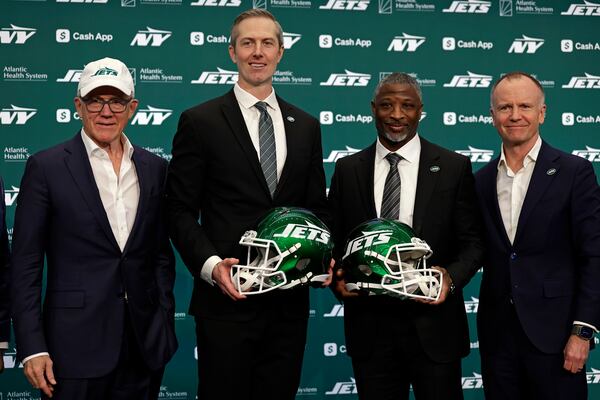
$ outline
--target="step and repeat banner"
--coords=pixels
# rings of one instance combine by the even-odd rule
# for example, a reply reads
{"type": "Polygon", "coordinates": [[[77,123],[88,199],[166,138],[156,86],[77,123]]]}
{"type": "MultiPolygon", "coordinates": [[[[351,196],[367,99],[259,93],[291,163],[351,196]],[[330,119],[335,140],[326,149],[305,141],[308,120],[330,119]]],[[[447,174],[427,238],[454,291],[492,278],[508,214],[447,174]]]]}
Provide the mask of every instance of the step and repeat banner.
{"type": "MultiPolygon", "coordinates": [[[[369,103],[378,80],[393,71],[413,73],[422,86],[425,107],[418,133],[430,140],[470,157],[475,171],[498,154],[500,143],[489,114],[489,86],[504,72],[523,69],[537,77],[545,89],[548,114],[541,135],[554,146],[592,161],[600,174],[600,1],[464,0],[196,0],[4,0],[0,4],[0,144],[2,150],[1,173],[5,181],[10,235],[21,176],[29,155],[73,136],[81,126],[73,102],[79,77],[86,62],[107,56],[121,59],[131,68],[140,105],[126,132],[133,142],[168,160],[180,111],[228,91],[238,76],[227,52],[230,25],[237,14],[250,7],[269,9],[284,27],[285,54],[273,79],[276,93],[320,119],[323,135],[323,162],[329,180],[336,161],[371,144],[376,135],[369,103]]],[[[313,290],[309,330],[303,374],[297,398],[357,398],[350,360],[346,355],[342,324],[344,309],[327,290],[313,290]]],[[[167,368],[159,398],[179,400],[196,399],[196,354],[193,318],[186,315],[193,279],[179,260],[176,287],[177,304],[176,327],[181,347],[167,368]]],[[[483,399],[475,321],[480,277],[478,273],[465,291],[465,305],[471,329],[471,354],[464,360],[462,382],[466,399],[483,399]]],[[[27,400],[40,398],[23,377],[22,366],[15,363],[14,340],[4,358],[7,369],[0,377],[0,400],[27,400]]],[[[594,351],[586,369],[591,398],[600,398],[600,354],[594,351]]]]}

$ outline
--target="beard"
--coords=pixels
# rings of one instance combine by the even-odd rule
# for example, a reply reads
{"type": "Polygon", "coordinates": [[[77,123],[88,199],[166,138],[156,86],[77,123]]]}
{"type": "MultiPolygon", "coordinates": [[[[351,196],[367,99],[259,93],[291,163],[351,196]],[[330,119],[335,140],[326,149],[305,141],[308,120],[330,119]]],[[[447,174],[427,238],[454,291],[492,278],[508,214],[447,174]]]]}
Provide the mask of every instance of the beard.
{"type": "Polygon", "coordinates": [[[403,141],[408,137],[408,133],[404,133],[403,135],[394,135],[389,133],[384,130],[383,131],[379,133],[391,143],[397,144],[403,141]]]}

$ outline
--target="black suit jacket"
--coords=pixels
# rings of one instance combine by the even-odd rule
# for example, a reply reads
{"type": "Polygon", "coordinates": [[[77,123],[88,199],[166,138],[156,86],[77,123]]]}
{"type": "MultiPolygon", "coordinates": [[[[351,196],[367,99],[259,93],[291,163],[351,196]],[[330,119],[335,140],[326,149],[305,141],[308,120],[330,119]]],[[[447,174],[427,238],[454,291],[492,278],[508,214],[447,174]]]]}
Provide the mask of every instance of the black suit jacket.
{"type": "Polygon", "coordinates": [[[511,245],[503,223],[498,203],[496,185],[498,158],[493,160],[476,174],[476,186],[485,225],[488,251],[484,263],[478,315],[478,328],[481,352],[493,352],[499,335],[504,334],[500,328],[510,311],[509,299],[511,296],[521,324],[530,341],[541,351],[547,353],[561,353],[566,344],[574,319],[600,327],[600,189],[591,163],[579,157],[562,152],[543,142],[523,204],[514,241],[511,245]]]}
{"type": "MultiPolygon", "coordinates": [[[[467,321],[461,289],[467,284],[479,267],[483,253],[480,225],[470,161],[465,157],[437,146],[420,137],[421,150],[413,220],[413,227],[417,236],[425,240],[433,250],[433,255],[428,261],[428,265],[438,265],[447,269],[458,289],[439,306],[422,305],[415,302],[404,301],[385,296],[373,296],[347,300],[345,306],[345,320],[346,342],[349,354],[354,357],[367,356],[375,342],[374,338],[386,336],[386,320],[401,318],[413,319],[424,350],[432,360],[439,362],[453,361],[468,354],[470,348],[467,321]]],[[[375,143],[363,151],[337,161],[329,195],[330,207],[333,217],[335,250],[338,257],[343,250],[348,233],[358,224],[377,217],[374,199],[374,164],[376,149],[375,143]]]]}
{"type": "Polygon", "coordinates": [[[119,248],[106,215],[81,136],[78,132],[71,140],[33,155],[28,159],[20,189],[15,219],[11,265],[11,306],[19,359],[41,352],[49,352],[54,364],[54,373],[61,378],[89,378],[103,376],[115,368],[120,358],[126,312],[128,312],[143,358],[150,369],[159,369],[167,363],[177,348],[174,327],[174,303],[173,288],[175,276],[174,259],[163,217],[163,192],[167,162],[141,148],[134,146],[133,160],[138,178],[140,193],[135,221],[124,250],[119,248]],[[41,302],[44,259],[47,265],[46,292],[42,311],[41,302]],[[124,292],[129,300],[125,304],[124,292]]]}
{"type": "Polygon", "coordinates": [[[3,196],[0,200],[0,342],[7,342],[10,338],[10,326],[9,303],[9,285],[8,281],[9,277],[8,263],[9,259],[9,247],[8,238],[5,220],[5,212],[4,191],[2,179],[0,177],[0,196],[3,196]]]}
{"type": "Polygon", "coordinates": [[[171,237],[184,262],[194,277],[194,288],[190,308],[191,315],[209,318],[241,320],[253,318],[256,308],[276,304],[284,305],[282,313],[305,318],[308,312],[308,290],[277,291],[259,296],[253,296],[243,301],[234,302],[200,277],[200,271],[205,261],[212,255],[239,258],[242,263],[246,262],[246,250],[238,243],[245,230],[255,229],[262,216],[276,206],[295,206],[307,208],[323,218],[327,208],[326,201],[320,127],[316,119],[278,97],[284,123],[287,147],[287,158],[272,200],[260,165],[259,158],[251,140],[233,90],[226,94],[183,112],[173,141],[172,160],[169,167],[168,180],[169,217],[171,237]]]}

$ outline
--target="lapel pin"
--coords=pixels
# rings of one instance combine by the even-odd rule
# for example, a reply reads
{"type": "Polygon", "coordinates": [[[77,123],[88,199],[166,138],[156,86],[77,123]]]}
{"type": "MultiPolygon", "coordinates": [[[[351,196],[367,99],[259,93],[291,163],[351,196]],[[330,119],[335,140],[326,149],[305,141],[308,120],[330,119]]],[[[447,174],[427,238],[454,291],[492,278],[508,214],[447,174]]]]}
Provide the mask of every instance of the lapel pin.
{"type": "Polygon", "coordinates": [[[434,173],[435,173],[440,171],[440,167],[436,165],[434,165],[429,168],[429,170],[434,173]]]}
{"type": "Polygon", "coordinates": [[[546,171],[546,173],[549,177],[550,176],[554,175],[557,171],[555,168],[551,168],[546,171]]]}
{"type": "Polygon", "coordinates": [[[288,116],[287,119],[287,120],[292,123],[296,120],[291,116],[288,116]]]}

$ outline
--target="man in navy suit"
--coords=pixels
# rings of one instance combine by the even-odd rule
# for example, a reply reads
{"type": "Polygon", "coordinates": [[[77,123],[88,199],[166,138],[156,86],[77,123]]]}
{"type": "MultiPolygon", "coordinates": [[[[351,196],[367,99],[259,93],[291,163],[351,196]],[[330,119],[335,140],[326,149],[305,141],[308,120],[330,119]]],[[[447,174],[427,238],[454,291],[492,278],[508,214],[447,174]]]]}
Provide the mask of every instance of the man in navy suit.
{"type": "Polygon", "coordinates": [[[502,140],[502,154],[476,174],[476,186],[486,228],[487,253],[483,271],[478,318],[478,328],[485,394],[487,399],[587,399],[587,392],[585,365],[594,335],[600,325],[600,190],[591,162],[555,149],[540,138],[539,127],[544,122],[546,111],[543,88],[536,79],[526,73],[512,72],[499,79],[492,88],[491,109],[494,124],[502,140]]]}
{"type": "Polygon", "coordinates": [[[0,265],[0,374],[4,369],[4,364],[3,357],[4,351],[8,348],[8,344],[10,337],[9,295],[8,294],[8,272],[9,250],[8,238],[5,220],[5,207],[3,182],[0,177],[0,265]]]}
{"type": "Polygon", "coordinates": [[[174,331],[174,259],[163,218],[163,189],[167,166],[164,160],[130,143],[123,130],[138,105],[130,72],[121,61],[106,58],[88,63],[81,75],[75,105],[84,126],[72,139],[29,157],[21,184],[15,219],[11,268],[11,305],[16,337],[18,358],[23,361],[25,375],[32,385],[42,390],[42,398],[73,399],[153,399],[157,397],[165,365],[178,347],[174,331]],[[46,291],[42,309],[41,302],[44,257],[47,265],[46,291]]]}
{"type": "Polygon", "coordinates": [[[284,52],[282,27],[267,10],[251,9],[237,16],[232,28],[229,55],[238,68],[240,78],[229,93],[182,112],[173,142],[173,155],[168,174],[169,221],[172,241],[195,280],[189,313],[195,316],[198,348],[198,399],[294,400],[298,388],[305,344],[309,305],[308,288],[298,288],[245,297],[236,290],[230,277],[230,269],[246,254],[239,242],[245,231],[255,228],[261,217],[276,206],[295,206],[307,208],[321,216],[326,212],[325,178],[322,161],[321,132],[316,119],[277,96],[272,85],[272,77],[284,52]]]}

